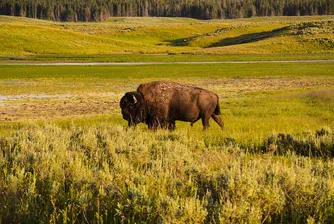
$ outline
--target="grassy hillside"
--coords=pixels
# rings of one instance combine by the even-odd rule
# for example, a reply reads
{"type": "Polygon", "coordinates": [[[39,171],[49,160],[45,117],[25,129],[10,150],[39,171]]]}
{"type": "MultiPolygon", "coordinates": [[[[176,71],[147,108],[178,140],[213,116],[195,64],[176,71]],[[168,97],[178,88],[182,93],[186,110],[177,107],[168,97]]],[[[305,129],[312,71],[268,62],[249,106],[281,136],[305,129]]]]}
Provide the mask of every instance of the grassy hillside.
{"type": "Polygon", "coordinates": [[[295,54],[318,53],[333,53],[334,47],[333,16],[309,17],[284,17],[258,18],[231,20],[217,20],[205,21],[183,18],[112,18],[105,22],[97,23],[61,23],[23,18],[0,16],[0,56],[13,55],[71,54],[76,55],[87,54],[162,53],[211,54],[295,54]]]}

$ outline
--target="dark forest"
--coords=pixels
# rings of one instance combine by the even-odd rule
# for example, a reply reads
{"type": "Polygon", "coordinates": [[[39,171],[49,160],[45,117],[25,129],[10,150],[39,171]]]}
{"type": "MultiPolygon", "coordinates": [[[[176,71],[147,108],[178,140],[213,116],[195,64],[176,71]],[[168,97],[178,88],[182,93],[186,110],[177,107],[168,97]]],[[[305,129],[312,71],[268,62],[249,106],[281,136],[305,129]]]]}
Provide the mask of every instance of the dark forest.
{"type": "Polygon", "coordinates": [[[0,0],[0,14],[5,15],[18,16],[59,21],[102,21],[110,17],[156,16],[157,17],[188,17],[202,19],[223,19],[246,18],[256,16],[293,16],[316,15],[323,15],[334,14],[334,0],[0,0]]]}

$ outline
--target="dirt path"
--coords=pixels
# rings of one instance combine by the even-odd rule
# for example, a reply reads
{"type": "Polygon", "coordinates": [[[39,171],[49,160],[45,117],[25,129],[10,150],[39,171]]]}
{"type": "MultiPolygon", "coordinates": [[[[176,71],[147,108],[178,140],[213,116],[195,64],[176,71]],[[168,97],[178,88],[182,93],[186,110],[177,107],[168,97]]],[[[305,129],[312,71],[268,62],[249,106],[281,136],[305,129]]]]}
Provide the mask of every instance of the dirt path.
{"type": "Polygon", "coordinates": [[[274,63],[333,63],[334,61],[334,60],[276,60],[278,61],[275,60],[271,61],[229,61],[209,62],[205,61],[199,62],[0,62],[0,65],[27,65],[50,66],[97,66],[101,65],[112,66],[127,66],[150,65],[161,65],[186,64],[184,65],[191,64],[251,64],[274,63]]]}

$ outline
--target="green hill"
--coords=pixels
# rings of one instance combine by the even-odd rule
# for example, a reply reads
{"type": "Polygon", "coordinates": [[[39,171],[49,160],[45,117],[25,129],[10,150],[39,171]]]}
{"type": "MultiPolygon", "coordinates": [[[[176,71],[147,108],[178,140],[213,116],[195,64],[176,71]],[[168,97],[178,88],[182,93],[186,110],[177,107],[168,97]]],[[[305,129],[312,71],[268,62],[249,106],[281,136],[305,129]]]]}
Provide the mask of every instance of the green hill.
{"type": "Polygon", "coordinates": [[[193,54],[275,54],[334,53],[334,16],[300,17],[270,17],[230,20],[213,20],[207,21],[185,18],[157,18],[153,17],[129,18],[112,18],[104,22],[84,23],[86,22],[72,23],[55,22],[17,17],[0,16],[0,56],[26,55],[63,54],[85,55],[90,54],[113,54],[136,53],[148,54],[152,53],[193,54]]]}

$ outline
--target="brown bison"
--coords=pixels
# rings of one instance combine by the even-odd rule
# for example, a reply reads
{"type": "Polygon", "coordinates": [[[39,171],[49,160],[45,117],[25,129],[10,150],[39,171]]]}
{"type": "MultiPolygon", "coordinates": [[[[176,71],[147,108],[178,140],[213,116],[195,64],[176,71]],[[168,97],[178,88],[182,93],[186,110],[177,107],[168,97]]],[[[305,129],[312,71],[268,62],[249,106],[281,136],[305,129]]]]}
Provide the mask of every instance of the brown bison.
{"type": "Polygon", "coordinates": [[[225,125],[219,116],[220,113],[219,100],[218,96],[214,93],[204,89],[180,84],[172,82],[158,81],[145,84],[142,84],[138,87],[136,92],[127,92],[122,98],[120,102],[123,118],[128,121],[128,126],[130,127],[142,122],[147,124],[149,129],[155,129],[159,127],[174,130],[176,120],[191,122],[191,125],[202,118],[203,130],[205,130],[209,127],[209,119],[212,117],[216,123],[220,126],[223,131],[225,125]]]}

